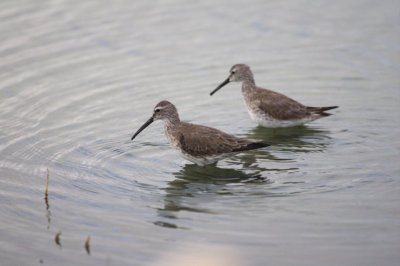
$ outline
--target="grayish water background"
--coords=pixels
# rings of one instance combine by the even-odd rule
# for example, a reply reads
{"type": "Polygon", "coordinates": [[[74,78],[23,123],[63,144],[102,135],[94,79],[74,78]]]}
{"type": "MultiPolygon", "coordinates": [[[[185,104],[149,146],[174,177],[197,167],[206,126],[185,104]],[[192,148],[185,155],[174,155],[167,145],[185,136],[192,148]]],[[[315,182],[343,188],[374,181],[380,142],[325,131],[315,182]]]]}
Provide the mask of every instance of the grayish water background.
{"type": "Polygon", "coordinates": [[[400,1],[352,1],[337,1],[64,1],[0,1],[0,265],[7,265],[49,265],[134,265],[153,264],[184,253],[210,254],[204,247],[221,248],[240,265],[344,265],[398,265],[400,256],[400,1]],[[150,115],[155,103],[166,98],[177,106],[182,120],[212,126],[239,136],[263,139],[273,145],[267,149],[244,153],[218,163],[217,167],[206,169],[192,165],[183,159],[169,146],[160,123],[155,123],[131,143],[130,136],[150,115]],[[230,84],[212,97],[208,93],[225,78],[231,65],[243,62],[252,66],[257,84],[283,93],[309,106],[340,105],[332,116],[299,128],[272,131],[257,127],[249,118],[241,98],[239,84],[230,84]],[[49,198],[47,204],[44,199],[46,168],[50,170],[49,198]],[[91,256],[87,255],[83,246],[87,235],[91,236],[91,256]],[[60,229],[62,247],[55,245],[54,236],[60,229]]]}

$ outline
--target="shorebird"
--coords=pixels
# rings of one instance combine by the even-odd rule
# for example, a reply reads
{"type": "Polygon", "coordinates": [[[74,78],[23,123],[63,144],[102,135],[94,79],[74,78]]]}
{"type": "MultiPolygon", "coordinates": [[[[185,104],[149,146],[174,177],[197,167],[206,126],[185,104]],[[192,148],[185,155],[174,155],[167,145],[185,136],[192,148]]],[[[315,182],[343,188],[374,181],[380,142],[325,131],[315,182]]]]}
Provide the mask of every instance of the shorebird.
{"type": "Polygon", "coordinates": [[[324,111],[336,108],[339,106],[319,107],[312,107],[306,106],[282,94],[256,86],[252,72],[249,66],[244,64],[237,64],[231,67],[229,77],[210,93],[211,96],[221,88],[230,82],[242,82],[242,94],[251,119],[258,123],[259,125],[272,128],[297,126],[324,117],[332,115],[324,111]]]}
{"type": "Polygon", "coordinates": [[[239,138],[214,128],[183,122],[181,122],[176,107],[168,101],[165,100],[158,103],[154,108],[152,116],[143,124],[131,138],[132,141],[135,137],[155,120],[163,120],[165,133],[171,145],[178,150],[179,150],[183,157],[188,160],[202,166],[216,162],[221,159],[228,157],[235,153],[270,146],[258,140],[239,138]]]}

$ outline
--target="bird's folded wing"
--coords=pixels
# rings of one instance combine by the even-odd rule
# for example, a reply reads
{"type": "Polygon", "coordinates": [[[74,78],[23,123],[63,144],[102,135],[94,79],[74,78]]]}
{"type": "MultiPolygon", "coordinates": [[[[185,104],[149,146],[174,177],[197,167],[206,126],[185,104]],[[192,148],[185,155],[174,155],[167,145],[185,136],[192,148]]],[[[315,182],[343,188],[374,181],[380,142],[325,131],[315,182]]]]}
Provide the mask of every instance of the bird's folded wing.
{"type": "Polygon", "coordinates": [[[268,91],[268,92],[263,93],[267,95],[258,99],[256,99],[258,108],[270,116],[276,119],[283,120],[287,120],[300,119],[310,115],[310,113],[305,106],[294,100],[282,94],[276,93],[277,92],[268,91]]]}
{"type": "Polygon", "coordinates": [[[182,131],[179,137],[179,144],[182,150],[187,153],[191,154],[193,156],[209,156],[232,152],[239,150],[243,146],[249,145],[253,141],[235,137],[219,130],[212,128],[204,126],[190,124],[186,122],[186,130],[182,131]]]}

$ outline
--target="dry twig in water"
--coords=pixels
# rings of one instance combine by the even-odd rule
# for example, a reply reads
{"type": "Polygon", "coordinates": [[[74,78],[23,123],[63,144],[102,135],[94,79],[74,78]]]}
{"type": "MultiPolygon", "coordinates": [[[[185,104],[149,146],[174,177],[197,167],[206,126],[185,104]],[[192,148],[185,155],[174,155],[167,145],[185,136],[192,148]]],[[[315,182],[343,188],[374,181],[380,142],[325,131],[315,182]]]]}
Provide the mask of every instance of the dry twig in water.
{"type": "Polygon", "coordinates": [[[55,236],[55,241],[57,245],[61,247],[60,238],[61,232],[62,234],[61,229],[55,236]]]}
{"type": "Polygon", "coordinates": [[[90,244],[89,246],[90,239],[90,235],[88,235],[87,240],[85,242],[85,248],[88,254],[90,255],[90,244]]]}
{"type": "Polygon", "coordinates": [[[48,195],[48,191],[49,177],[49,169],[47,169],[46,183],[45,192],[45,197],[47,200],[48,195]]]}

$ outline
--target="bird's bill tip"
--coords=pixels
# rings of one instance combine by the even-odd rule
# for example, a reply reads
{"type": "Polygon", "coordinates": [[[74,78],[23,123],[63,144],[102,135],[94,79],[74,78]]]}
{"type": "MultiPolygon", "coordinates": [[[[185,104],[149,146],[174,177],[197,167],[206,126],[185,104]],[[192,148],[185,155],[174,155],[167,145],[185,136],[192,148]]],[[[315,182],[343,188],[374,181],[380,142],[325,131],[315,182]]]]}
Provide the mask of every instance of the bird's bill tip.
{"type": "Polygon", "coordinates": [[[230,82],[229,77],[227,79],[222,82],[219,86],[210,93],[210,97],[211,96],[224,86],[230,82]]]}
{"type": "Polygon", "coordinates": [[[154,121],[153,117],[152,117],[146,121],[136,132],[132,137],[131,140],[134,140],[135,137],[148,126],[154,121]]]}

